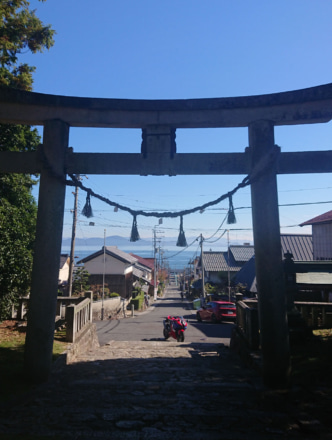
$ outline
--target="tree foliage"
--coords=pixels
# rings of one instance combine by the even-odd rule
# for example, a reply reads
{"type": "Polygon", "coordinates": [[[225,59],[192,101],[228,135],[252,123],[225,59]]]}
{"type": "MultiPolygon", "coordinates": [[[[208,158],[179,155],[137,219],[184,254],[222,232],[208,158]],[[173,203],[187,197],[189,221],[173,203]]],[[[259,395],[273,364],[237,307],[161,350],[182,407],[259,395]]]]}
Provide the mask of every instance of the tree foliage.
{"type": "MultiPolygon", "coordinates": [[[[29,292],[33,253],[37,207],[31,192],[33,185],[38,181],[32,175],[0,174],[0,320],[7,318],[12,306],[20,295],[24,295],[29,292]]],[[[32,90],[34,66],[19,63],[19,54],[28,51],[34,53],[49,49],[54,43],[53,38],[54,32],[49,26],[45,26],[36,16],[35,11],[29,9],[30,2],[25,0],[0,0],[0,85],[28,91],[32,90]]],[[[10,151],[25,152],[34,151],[40,142],[40,137],[37,130],[28,126],[18,125],[0,124],[0,151],[10,151]]]]}
{"type": "Polygon", "coordinates": [[[84,267],[80,267],[74,272],[73,277],[72,289],[73,295],[77,295],[80,294],[85,291],[89,290],[90,287],[89,282],[89,278],[90,274],[84,267]]]}
{"type": "Polygon", "coordinates": [[[32,74],[36,68],[25,63],[18,63],[18,56],[23,52],[29,51],[33,53],[41,52],[45,49],[49,49],[54,43],[53,37],[54,32],[49,25],[45,26],[36,16],[35,11],[29,9],[30,2],[26,0],[14,0],[10,1],[0,0],[0,16],[1,20],[0,31],[0,84],[11,87],[27,90],[32,90],[32,74]]]}

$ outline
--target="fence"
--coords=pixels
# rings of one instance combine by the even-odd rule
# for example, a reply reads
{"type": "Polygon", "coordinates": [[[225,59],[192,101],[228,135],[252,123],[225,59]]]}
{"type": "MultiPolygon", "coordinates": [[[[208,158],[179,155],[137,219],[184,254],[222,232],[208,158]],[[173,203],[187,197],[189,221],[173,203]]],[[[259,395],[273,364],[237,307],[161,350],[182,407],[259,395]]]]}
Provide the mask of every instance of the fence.
{"type": "Polygon", "coordinates": [[[321,329],[332,328],[332,303],[314,302],[295,302],[294,304],[301,314],[307,325],[311,329],[321,329]]]}
{"type": "Polygon", "coordinates": [[[237,314],[237,319],[236,321],[238,329],[246,341],[250,349],[255,350],[259,348],[259,326],[258,317],[257,300],[244,300],[236,302],[237,314]]]}
{"type": "MultiPolygon", "coordinates": [[[[237,302],[237,328],[244,338],[249,348],[255,350],[259,348],[259,332],[258,305],[257,300],[244,300],[237,302]]],[[[332,303],[314,302],[295,302],[294,304],[300,313],[303,320],[306,326],[306,328],[310,330],[332,328],[332,303]]]]}

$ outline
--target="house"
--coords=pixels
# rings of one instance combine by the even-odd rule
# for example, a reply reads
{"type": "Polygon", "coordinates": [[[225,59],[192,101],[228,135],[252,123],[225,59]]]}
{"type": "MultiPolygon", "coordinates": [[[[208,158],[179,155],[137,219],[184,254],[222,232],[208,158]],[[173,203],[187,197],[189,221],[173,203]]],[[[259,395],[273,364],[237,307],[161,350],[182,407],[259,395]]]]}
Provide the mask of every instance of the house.
{"type": "Polygon", "coordinates": [[[142,278],[144,281],[149,282],[153,279],[154,267],[154,260],[152,259],[146,259],[132,253],[130,255],[133,257],[137,260],[134,266],[135,266],[135,272],[136,276],[142,278]]]}
{"type": "Polygon", "coordinates": [[[301,226],[312,225],[313,254],[313,260],[332,260],[332,210],[325,213],[303,223],[299,225],[301,226]]]}
{"type": "Polygon", "coordinates": [[[70,263],[70,259],[68,254],[61,254],[60,256],[60,260],[59,275],[58,284],[60,288],[66,288],[67,284],[68,284],[69,272],[70,263]]]}
{"type": "Polygon", "coordinates": [[[78,264],[84,264],[84,268],[90,273],[89,282],[91,289],[96,293],[101,292],[103,287],[103,278],[105,282],[104,286],[109,289],[110,293],[114,292],[118,293],[122,297],[128,299],[131,297],[135,275],[134,276],[135,265],[138,261],[138,259],[127,253],[122,251],[115,246],[106,246],[100,250],[86,257],[78,262],[78,264]]]}
{"type": "Polygon", "coordinates": [[[147,293],[152,297],[154,296],[154,259],[150,258],[147,259],[131,253],[130,255],[138,260],[134,263],[134,268],[133,272],[135,281],[144,281],[144,283],[141,287],[143,291],[147,293]]]}
{"type": "Polygon", "coordinates": [[[296,281],[299,288],[309,290],[319,298],[319,299],[328,302],[332,302],[332,211],[329,211],[300,224],[300,226],[312,225],[313,263],[307,268],[307,272],[299,273],[296,274],[296,281]],[[319,262],[325,263],[327,264],[319,264],[319,262]]]}
{"type": "Polygon", "coordinates": [[[232,285],[235,286],[241,285],[246,291],[249,295],[257,293],[256,274],[255,269],[255,255],[253,255],[249,261],[241,268],[232,281],[232,285]]]}
{"type": "MultiPolygon", "coordinates": [[[[307,234],[281,234],[281,248],[282,258],[284,259],[285,254],[289,253],[293,255],[294,260],[299,261],[311,261],[313,257],[312,235],[307,234]]],[[[234,278],[232,284],[235,286],[239,284],[246,286],[247,293],[256,294],[257,292],[255,264],[255,256],[253,255],[243,267],[238,272],[234,278]]]]}
{"type": "MultiPolygon", "coordinates": [[[[203,263],[205,279],[205,282],[228,285],[228,279],[232,280],[237,273],[250,259],[254,254],[254,247],[249,244],[242,245],[230,245],[228,251],[220,252],[211,251],[203,252],[203,263]]],[[[198,267],[201,268],[201,257],[198,262],[198,267]]]]}
{"type": "MultiPolygon", "coordinates": [[[[294,265],[293,281],[295,290],[294,299],[300,301],[321,301],[332,302],[332,260],[328,258],[332,235],[330,235],[332,229],[326,226],[332,223],[332,210],[330,212],[317,217],[302,224],[301,226],[309,224],[313,224],[313,232],[315,227],[315,234],[281,234],[282,258],[286,261],[289,257],[294,265]]],[[[255,269],[255,256],[238,272],[233,281],[233,285],[241,284],[247,286],[247,293],[255,294],[257,291],[255,269]]]]}

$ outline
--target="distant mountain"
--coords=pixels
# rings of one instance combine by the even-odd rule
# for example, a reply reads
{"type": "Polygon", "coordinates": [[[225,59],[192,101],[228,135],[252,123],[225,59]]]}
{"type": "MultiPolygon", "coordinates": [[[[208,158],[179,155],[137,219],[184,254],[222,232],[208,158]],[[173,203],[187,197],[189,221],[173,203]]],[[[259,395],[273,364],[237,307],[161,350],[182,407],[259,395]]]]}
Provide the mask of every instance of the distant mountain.
{"type": "MultiPolygon", "coordinates": [[[[89,238],[75,238],[75,246],[95,246],[101,248],[104,244],[104,238],[98,237],[93,237],[89,238]]],[[[106,246],[129,246],[130,242],[129,238],[113,235],[115,236],[109,236],[105,238],[106,246]]],[[[151,245],[151,241],[144,239],[142,239],[138,242],[140,246],[147,246],[151,245]]],[[[64,238],[62,241],[62,246],[71,246],[71,238],[64,238]]]]}
{"type": "MultiPolygon", "coordinates": [[[[119,246],[117,247],[133,245],[136,247],[143,246],[152,246],[152,239],[145,238],[138,241],[134,243],[130,242],[129,238],[116,235],[106,237],[106,246],[119,246]]],[[[75,246],[93,246],[101,248],[104,244],[104,238],[100,237],[92,237],[90,238],[76,238],[75,242],[75,246]]],[[[177,237],[169,237],[167,238],[163,238],[160,242],[161,247],[176,246],[177,237]]],[[[62,241],[62,246],[71,246],[71,238],[64,238],[62,241]]],[[[187,238],[187,242],[190,243],[196,238],[187,238]]],[[[159,246],[159,239],[157,245],[159,246]]]]}

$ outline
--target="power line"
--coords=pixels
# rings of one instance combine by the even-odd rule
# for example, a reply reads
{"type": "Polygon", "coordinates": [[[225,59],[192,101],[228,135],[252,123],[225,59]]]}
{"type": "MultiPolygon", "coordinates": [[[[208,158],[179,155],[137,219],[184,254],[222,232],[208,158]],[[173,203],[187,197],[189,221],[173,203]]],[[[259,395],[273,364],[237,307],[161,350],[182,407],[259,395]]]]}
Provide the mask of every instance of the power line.
{"type": "MultiPolygon", "coordinates": [[[[278,207],[297,206],[313,205],[326,204],[332,203],[332,201],[321,201],[319,202],[305,202],[301,203],[285,204],[278,204],[278,207]]],[[[250,206],[244,206],[242,207],[234,207],[234,210],[247,209],[252,209],[252,207],[250,206]]],[[[219,211],[227,209],[225,208],[210,208],[206,210],[213,211],[219,211]]]]}

